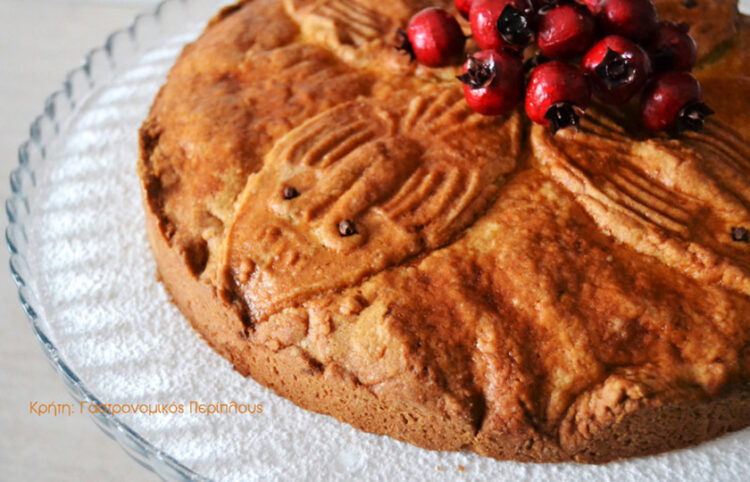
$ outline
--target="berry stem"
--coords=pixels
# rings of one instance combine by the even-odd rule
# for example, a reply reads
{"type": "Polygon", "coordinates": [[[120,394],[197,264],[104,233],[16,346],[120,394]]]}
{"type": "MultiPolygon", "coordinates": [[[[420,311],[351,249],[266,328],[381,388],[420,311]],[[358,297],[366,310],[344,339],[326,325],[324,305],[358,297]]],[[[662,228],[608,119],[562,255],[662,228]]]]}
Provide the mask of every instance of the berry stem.
{"type": "Polygon", "coordinates": [[[550,120],[550,125],[554,134],[561,129],[569,127],[573,127],[578,128],[580,121],[580,109],[571,103],[569,102],[559,102],[554,104],[550,107],[545,115],[545,119],[550,120]]]}
{"type": "Polygon", "coordinates": [[[606,55],[600,64],[595,70],[596,74],[602,79],[608,89],[613,90],[632,82],[635,75],[635,68],[628,59],[621,54],[608,47],[606,55]]]}
{"type": "Polygon", "coordinates": [[[416,56],[412,45],[409,40],[407,32],[399,28],[396,33],[397,35],[397,39],[395,47],[397,50],[402,51],[409,55],[410,59],[410,63],[416,61],[416,56]]]}
{"type": "Polygon", "coordinates": [[[495,79],[497,71],[493,56],[485,61],[480,60],[474,57],[470,57],[467,62],[467,72],[457,77],[460,81],[474,90],[489,86],[495,79]]]}
{"type": "Polygon", "coordinates": [[[534,33],[531,27],[531,22],[524,12],[508,3],[504,8],[497,22],[497,29],[503,39],[511,45],[522,46],[528,43],[531,39],[534,33]]]}
{"type": "Polygon", "coordinates": [[[681,134],[686,131],[691,131],[699,133],[702,132],[707,117],[714,114],[714,111],[705,104],[706,103],[698,102],[689,104],[681,109],[678,115],[676,126],[677,133],[681,134]]]}

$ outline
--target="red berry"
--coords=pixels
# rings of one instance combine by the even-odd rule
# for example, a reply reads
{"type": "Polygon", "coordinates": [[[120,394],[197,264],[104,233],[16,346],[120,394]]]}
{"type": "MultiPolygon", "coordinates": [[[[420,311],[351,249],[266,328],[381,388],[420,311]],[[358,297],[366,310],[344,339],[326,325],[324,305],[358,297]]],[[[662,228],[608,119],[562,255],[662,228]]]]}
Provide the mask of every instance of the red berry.
{"type": "Polygon", "coordinates": [[[398,48],[406,51],[422,64],[431,67],[441,67],[461,60],[463,56],[466,38],[455,18],[443,9],[435,8],[426,8],[415,15],[410,21],[406,33],[399,31],[402,43],[398,48]]]}
{"type": "Polygon", "coordinates": [[[537,43],[544,54],[551,57],[571,57],[585,52],[594,41],[596,24],[593,17],[585,7],[574,3],[558,5],[549,9],[544,8],[539,11],[537,34],[537,43]]]}
{"type": "Polygon", "coordinates": [[[552,61],[535,67],[530,77],[526,92],[525,107],[527,115],[533,122],[544,125],[551,125],[554,131],[569,126],[578,127],[579,117],[588,104],[591,96],[588,82],[579,69],[571,65],[558,61],[552,61]]]}
{"type": "Polygon", "coordinates": [[[690,73],[673,71],[657,75],[647,87],[644,93],[641,112],[643,125],[651,131],[663,131],[674,130],[679,133],[689,130],[698,132],[702,130],[706,117],[713,114],[712,110],[702,103],[702,89],[700,84],[690,73]]]}
{"type": "Polygon", "coordinates": [[[633,42],[622,37],[613,35],[604,38],[592,47],[582,60],[582,66],[591,83],[595,95],[605,103],[617,105],[627,102],[645,85],[651,73],[651,63],[649,57],[643,49],[633,42]]]}
{"type": "Polygon", "coordinates": [[[530,0],[475,0],[471,8],[469,17],[472,31],[476,43],[484,50],[491,49],[499,50],[502,46],[516,46],[521,47],[530,41],[532,35],[531,24],[533,13],[533,7],[530,0]]]}
{"type": "Polygon", "coordinates": [[[468,18],[472,4],[474,3],[474,0],[455,0],[455,6],[456,8],[464,18],[468,18]]]}
{"type": "Polygon", "coordinates": [[[464,66],[463,73],[459,78],[463,83],[467,102],[472,109],[480,114],[493,116],[498,115],[506,115],[513,111],[523,97],[524,68],[522,60],[516,55],[507,51],[484,50],[475,54],[467,60],[464,66]]]}
{"type": "Polygon", "coordinates": [[[600,11],[603,0],[579,0],[579,2],[585,5],[593,15],[597,15],[600,11]]]}
{"type": "Polygon", "coordinates": [[[697,46],[695,40],[688,34],[689,26],[686,24],[678,24],[668,21],[661,21],[656,35],[653,39],[648,48],[655,71],[662,72],[671,70],[690,71],[696,63],[697,57],[697,46]]]}
{"type": "Polygon", "coordinates": [[[658,19],[657,12],[652,0],[603,0],[599,5],[597,16],[600,25],[606,34],[611,34],[623,36],[635,41],[641,42],[650,38],[656,33],[658,26],[658,19]]]}

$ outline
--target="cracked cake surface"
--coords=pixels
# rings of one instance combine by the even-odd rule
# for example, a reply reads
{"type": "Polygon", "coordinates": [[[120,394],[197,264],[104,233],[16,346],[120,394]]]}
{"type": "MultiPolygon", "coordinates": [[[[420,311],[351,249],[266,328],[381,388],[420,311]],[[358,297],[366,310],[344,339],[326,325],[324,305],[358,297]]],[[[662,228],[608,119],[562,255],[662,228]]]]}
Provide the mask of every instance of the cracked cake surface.
{"type": "Polygon", "coordinates": [[[452,1],[251,0],[224,9],[209,24],[202,36],[183,50],[141,129],[141,176],[149,237],[163,283],[194,327],[235,368],[304,408],[331,415],[366,431],[384,434],[430,449],[474,451],[494,458],[544,462],[571,460],[596,463],[687,446],[750,425],[750,244],[737,238],[737,229],[750,229],[750,76],[750,24],[731,0],[700,1],[689,9],[682,0],[655,1],[662,18],[689,22],[701,50],[696,74],[715,113],[703,133],[674,138],[647,135],[624,114],[598,104],[590,107],[578,130],[551,132],[516,113],[506,117],[485,117],[471,111],[455,78],[459,68],[425,69],[393,49],[393,35],[417,10],[435,5],[452,8],[452,1]]]}

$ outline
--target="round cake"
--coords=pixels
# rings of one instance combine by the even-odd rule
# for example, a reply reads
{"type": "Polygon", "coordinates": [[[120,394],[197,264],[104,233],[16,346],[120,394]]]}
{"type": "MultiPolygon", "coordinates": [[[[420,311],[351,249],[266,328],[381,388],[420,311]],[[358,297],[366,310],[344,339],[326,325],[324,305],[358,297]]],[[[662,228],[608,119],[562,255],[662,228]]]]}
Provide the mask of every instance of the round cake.
{"type": "Polygon", "coordinates": [[[646,133],[625,110],[591,104],[577,129],[553,130],[530,122],[520,109],[509,116],[487,117],[473,112],[464,100],[459,67],[425,68],[394,48],[395,35],[419,9],[437,5],[455,13],[452,1],[252,0],[221,10],[198,40],[184,48],[141,129],[139,166],[149,238],[162,282],[195,329],[239,371],[306,409],[328,414],[367,432],[384,434],[431,450],[472,450],[492,458],[539,462],[574,461],[596,463],[688,446],[750,425],[750,99],[750,24],[732,0],[656,0],[660,17],[689,24],[699,46],[696,76],[703,85],[705,102],[715,111],[702,134],[687,133],[677,138],[646,133]]]}

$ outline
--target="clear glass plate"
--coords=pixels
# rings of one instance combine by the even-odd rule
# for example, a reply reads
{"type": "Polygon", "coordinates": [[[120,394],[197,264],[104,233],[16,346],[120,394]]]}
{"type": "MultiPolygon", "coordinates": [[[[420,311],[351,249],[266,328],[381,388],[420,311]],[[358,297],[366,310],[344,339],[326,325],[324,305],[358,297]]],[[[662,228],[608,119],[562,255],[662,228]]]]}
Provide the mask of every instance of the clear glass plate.
{"type": "Polygon", "coordinates": [[[151,14],[140,16],[126,29],[111,34],[104,46],[89,52],[83,66],[69,73],[61,90],[49,96],[44,113],[31,125],[30,138],[19,150],[19,167],[11,174],[12,197],[6,201],[11,271],[19,290],[20,300],[44,351],[78,402],[86,407],[113,404],[118,410],[88,412],[96,423],[142,465],[169,480],[241,479],[378,480],[471,477],[476,480],[639,480],[645,477],[672,480],[743,479],[750,470],[750,430],[734,433],[695,448],[596,467],[571,464],[533,465],[488,460],[473,454],[430,452],[383,437],[363,433],[327,417],[304,411],[237,374],[192,331],[155,278],[155,268],[147,243],[135,167],[138,128],[181,48],[199,34],[208,19],[226,2],[203,0],[167,0],[151,14]],[[253,414],[123,413],[127,403],[154,408],[181,404],[187,412],[190,402],[263,404],[263,414],[253,414]]]}

